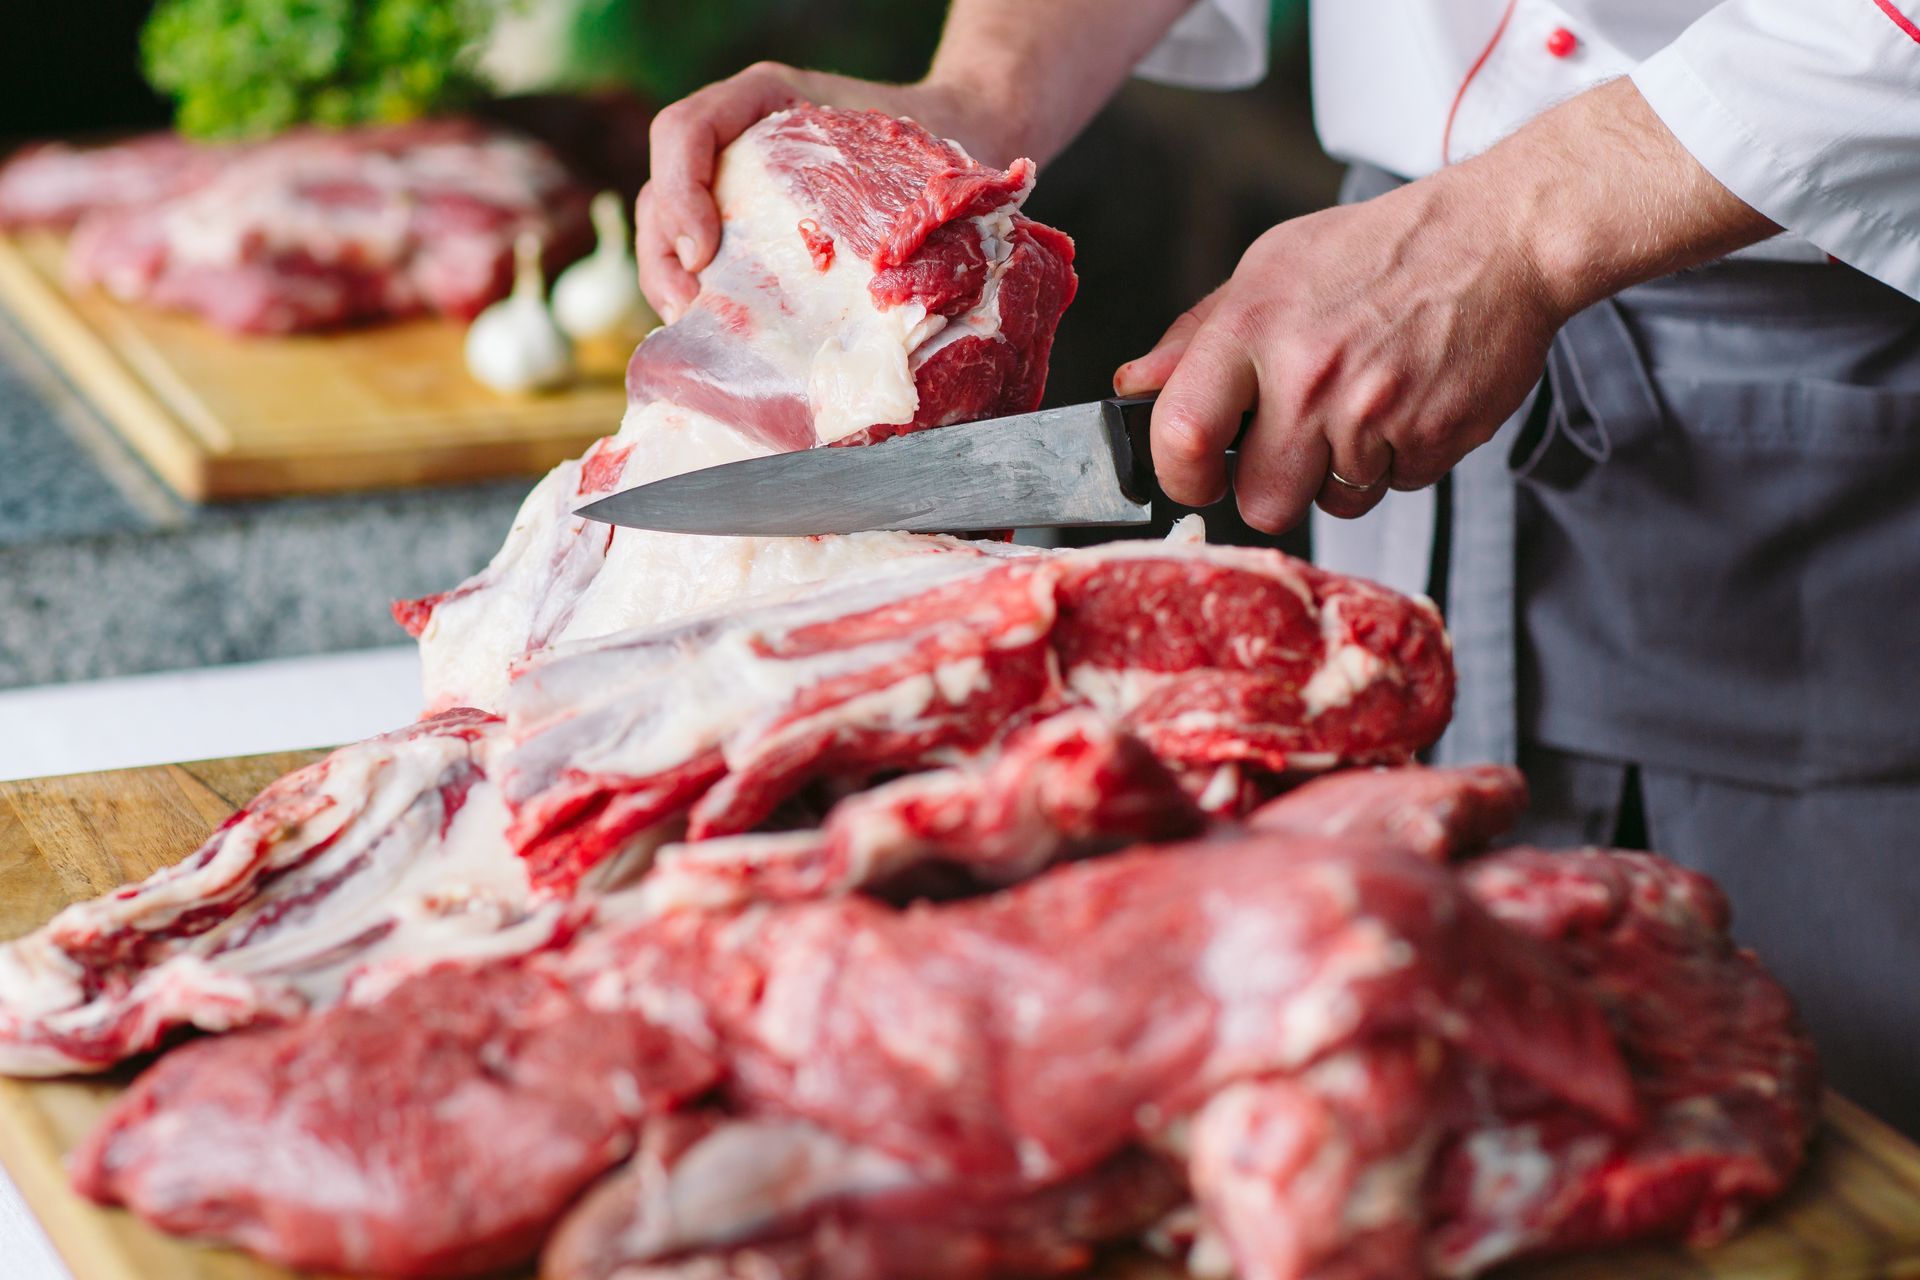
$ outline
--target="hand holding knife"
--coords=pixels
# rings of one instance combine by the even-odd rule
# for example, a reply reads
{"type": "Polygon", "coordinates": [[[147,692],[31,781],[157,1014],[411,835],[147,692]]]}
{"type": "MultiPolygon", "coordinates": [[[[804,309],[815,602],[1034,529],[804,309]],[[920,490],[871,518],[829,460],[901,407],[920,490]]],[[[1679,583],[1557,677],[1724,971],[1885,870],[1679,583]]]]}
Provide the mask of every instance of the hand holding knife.
{"type": "Polygon", "coordinates": [[[675,476],[610,495],[577,510],[579,516],[623,526],[673,532],[741,536],[805,536],[878,530],[929,532],[993,528],[1145,525],[1152,520],[1155,504],[1168,502],[1155,479],[1150,446],[1150,419],[1154,396],[1125,397],[921,431],[860,448],[816,448],[739,461],[675,476]]]}

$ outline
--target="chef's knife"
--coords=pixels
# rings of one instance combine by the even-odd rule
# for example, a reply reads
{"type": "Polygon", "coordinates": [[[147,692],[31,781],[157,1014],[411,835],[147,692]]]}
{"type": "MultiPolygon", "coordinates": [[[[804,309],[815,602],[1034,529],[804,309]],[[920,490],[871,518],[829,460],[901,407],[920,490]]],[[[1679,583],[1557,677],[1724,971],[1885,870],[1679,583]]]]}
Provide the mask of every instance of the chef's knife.
{"type": "Polygon", "coordinates": [[[865,447],[807,449],[719,465],[628,489],[581,507],[576,515],[618,525],[670,532],[744,536],[803,536],[877,530],[936,532],[1016,527],[1141,525],[1151,521],[1155,499],[1165,501],[1155,481],[1148,441],[1152,396],[1114,399],[916,432],[865,447]]]}

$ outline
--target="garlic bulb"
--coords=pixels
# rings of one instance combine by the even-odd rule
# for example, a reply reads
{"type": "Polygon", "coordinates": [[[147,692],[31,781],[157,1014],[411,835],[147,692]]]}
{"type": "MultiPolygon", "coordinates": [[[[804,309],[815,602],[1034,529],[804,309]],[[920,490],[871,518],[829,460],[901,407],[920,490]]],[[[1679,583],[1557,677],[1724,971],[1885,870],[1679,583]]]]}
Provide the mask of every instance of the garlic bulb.
{"type": "Polygon", "coordinates": [[[659,323],[646,304],[637,282],[637,265],[633,255],[621,198],[610,190],[594,197],[591,213],[598,240],[595,251],[560,274],[553,292],[553,314],[560,328],[573,339],[620,338],[635,341],[659,323]]]}
{"type": "Polygon", "coordinates": [[[507,393],[523,393],[555,387],[568,381],[574,372],[571,346],[547,310],[539,238],[531,233],[523,233],[515,243],[516,275],[513,293],[485,309],[472,323],[466,337],[465,351],[467,366],[475,378],[492,389],[507,393]]]}

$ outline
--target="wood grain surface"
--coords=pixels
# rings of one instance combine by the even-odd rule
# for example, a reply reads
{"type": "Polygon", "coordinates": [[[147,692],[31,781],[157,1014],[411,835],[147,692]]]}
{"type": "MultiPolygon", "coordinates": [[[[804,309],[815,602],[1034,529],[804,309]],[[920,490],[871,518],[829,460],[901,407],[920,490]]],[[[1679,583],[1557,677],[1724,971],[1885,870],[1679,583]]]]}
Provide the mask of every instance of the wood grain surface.
{"type": "Polygon", "coordinates": [[[462,324],[432,317],[325,334],[257,338],[224,334],[191,317],[120,304],[97,290],[71,288],[64,282],[65,239],[43,231],[0,236],[0,298],[89,400],[170,486],[190,500],[327,492],[538,474],[617,428],[625,408],[622,359],[611,356],[575,387],[536,397],[508,397],[489,391],[466,374],[462,324]]]}
{"type": "MultiPolygon", "coordinates": [[[[1713,1250],[1635,1249],[1507,1269],[1501,1280],[1920,1280],[1920,1149],[1841,1099],[1829,1097],[1824,1129],[1811,1163],[1793,1192],[1738,1238],[1713,1250]]],[[[272,778],[318,755],[306,752],[0,784],[0,939],[29,931],[67,902],[88,897],[172,863],[198,845],[205,833],[272,778]]],[[[127,1081],[124,1073],[99,1079],[34,1083],[0,1081],[0,1157],[77,1280],[286,1280],[290,1273],[227,1251],[164,1237],[121,1211],[101,1209],[79,1199],[67,1187],[61,1162],[127,1081]]],[[[1150,1259],[1126,1255],[1103,1266],[1098,1280],[1174,1280],[1175,1272],[1150,1259]]]]}

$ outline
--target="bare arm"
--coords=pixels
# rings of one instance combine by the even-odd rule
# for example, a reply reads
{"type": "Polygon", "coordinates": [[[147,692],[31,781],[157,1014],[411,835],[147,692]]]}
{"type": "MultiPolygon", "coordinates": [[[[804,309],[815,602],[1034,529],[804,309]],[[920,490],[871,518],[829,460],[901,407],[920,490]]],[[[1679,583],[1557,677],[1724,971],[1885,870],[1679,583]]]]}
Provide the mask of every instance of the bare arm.
{"type": "Polygon", "coordinates": [[[1388,489],[1430,485],[1499,427],[1538,380],[1552,335],[1572,314],[1632,284],[1708,260],[1770,235],[1779,228],[1722,187],[1676,140],[1627,80],[1601,85],[1544,114],[1481,156],[1362,204],[1320,212],[1279,225],[1251,245],[1230,280],[1177,321],[1151,352],[1117,370],[1115,387],[1128,394],[1164,387],[1155,409],[1152,451],[1168,494],[1195,505],[1213,500],[1224,487],[1224,451],[1247,407],[1257,414],[1240,462],[1237,491],[1242,512],[1253,526],[1274,531],[1296,524],[1315,500],[1332,515],[1357,516],[1372,508],[1388,489]],[[1364,492],[1331,480],[1330,470],[1365,487],[1364,492]]]}
{"type": "Polygon", "coordinates": [[[1074,139],[1194,0],[1172,0],[953,0],[941,42],[922,87],[954,104],[970,104],[981,125],[977,158],[1000,167],[1023,155],[1044,166],[1074,139]]]}
{"type": "Polygon", "coordinates": [[[953,0],[941,42],[927,76],[912,85],[887,85],[763,62],[662,109],[651,129],[651,176],[636,209],[637,253],[643,289],[662,315],[673,319],[698,292],[693,274],[706,265],[718,247],[720,225],[711,190],[718,153],[764,115],[804,102],[874,108],[914,118],[934,133],[957,140],[982,162],[1002,166],[1023,154],[1044,165],[1073,139],[1193,0],[953,0]]]}

